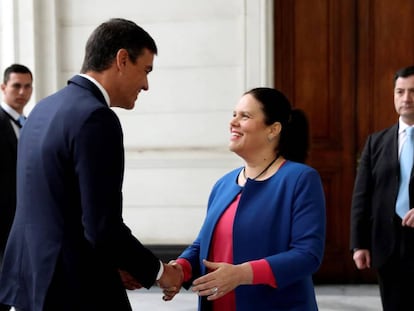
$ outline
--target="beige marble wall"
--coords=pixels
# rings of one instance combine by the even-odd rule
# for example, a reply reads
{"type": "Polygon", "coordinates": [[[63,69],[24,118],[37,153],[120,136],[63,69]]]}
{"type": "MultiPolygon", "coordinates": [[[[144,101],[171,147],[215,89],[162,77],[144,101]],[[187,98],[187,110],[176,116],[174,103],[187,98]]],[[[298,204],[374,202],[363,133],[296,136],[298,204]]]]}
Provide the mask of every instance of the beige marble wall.
{"type": "Polygon", "coordinates": [[[203,219],[209,192],[215,181],[223,174],[241,163],[238,157],[228,151],[229,129],[228,123],[234,106],[244,91],[255,86],[272,85],[272,0],[116,0],[0,0],[0,42],[1,48],[0,63],[2,68],[14,61],[25,63],[33,69],[35,76],[35,92],[33,102],[28,109],[28,114],[36,101],[62,87],[71,76],[79,71],[82,61],[84,46],[88,36],[97,25],[111,17],[121,17],[133,20],[149,32],[157,42],[159,53],[155,60],[154,70],[149,77],[150,90],[141,94],[133,111],[116,110],[124,129],[126,152],[126,168],[124,192],[124,216],[126,222],[144,243],[157,244],[189,244],[197,233],[203,219]],[[11,41],[10,48],[5,47],[11,41]]]}

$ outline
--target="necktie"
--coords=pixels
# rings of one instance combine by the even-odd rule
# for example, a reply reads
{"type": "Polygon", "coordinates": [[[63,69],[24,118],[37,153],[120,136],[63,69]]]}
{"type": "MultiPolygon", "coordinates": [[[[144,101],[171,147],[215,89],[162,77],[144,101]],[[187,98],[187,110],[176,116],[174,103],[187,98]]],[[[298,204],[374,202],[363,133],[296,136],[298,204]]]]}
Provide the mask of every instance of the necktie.
{"type": "Polygon", "coordinates": [[[17,121],[20,125],[20,128],[23,127],[24,124],[26,120],[26,119],[27,118],[22,115],[20,115],[17,121]]]}
{"type": "Polygon", "coordinates": [[[413,165],[414,150],[413,135],[414,127],[407,127],[406,132],[407,138],[402,148],[400,159],[400,185],[396,205],[396,212],[402,219],[408,211],[410,207],[409,191],[409,187],[411,172],[413,165]]]}

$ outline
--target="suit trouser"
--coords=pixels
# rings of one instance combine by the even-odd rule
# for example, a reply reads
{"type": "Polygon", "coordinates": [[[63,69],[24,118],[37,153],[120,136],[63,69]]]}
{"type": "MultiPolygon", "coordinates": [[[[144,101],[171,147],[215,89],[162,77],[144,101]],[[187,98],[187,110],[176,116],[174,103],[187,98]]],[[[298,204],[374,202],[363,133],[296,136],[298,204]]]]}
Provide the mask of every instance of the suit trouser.
{"type": "MultiPolygon", "coordinates": [[[[9,311],[11,308],[11,306],[5,305],[0,303],[0,311],[9,311]]],[[[1,267],[3,259],[4,254],[3,249],[4,251],[4,247],[2,247],[2,249],[0,251],[0,270],[1,272],[1,267]]],[[[15,308],[16,311],[18,311],[20,310],[15,308]]]]}
{"type": "MultiPolygon", "coordinates": [[[[0,304],[0,311],[8,311],[12,308],[11,307],[6,305],[0,304]]],[[[17,311],[19,311],[19,309],[17,308],[14,309],[17,311]]]]}
{"type": "Polygon", "coordinates": [[[11,307],[9,306],[5,306],[7,305],[0,304],[0,311],[6,311],[10,310],[11,307]]]}
{"type": "MultiPolygon", "coordinates": [[[[0,249],[0,270],[1,272],[1,268],[4,252],[3,252],[4,250],[4,246],[2,245],[0,249]]],[[[1,302],[0,305],[0,311],[6,311],[10,310],[11,307],[3,304],[1,302]]]]}
{"type": "Polygon", "coordinates": [[[386,264],[378,269],[378,278],[383,309],[385,311],[402,311],[413,310],[414,280],[414,229],[405,227],[398,226],[397,233],[397,241],[395,251],[386,264]]]}
{"type": "MultiPolygon", "coordinates": [[[[117,270],[106,271],[103,269],[98,269],[94,271],[89,271],[88,277],[91,282],[83,284],[77,284],[79,290],[76,294],[72,292],[74,282],[71,276],[76,275],[80,271],[72,271],[66,270],[62,257],[59,257],[52,280],[45,298],[43,311],[131,311],[132,309],[126,292],[120,278],[117,270]],[[100,280],[103,278],[113,280],[107,284],[102,288],[100,280]]],[[[96,266],[100,265],[97,261],[96,266]]]]}

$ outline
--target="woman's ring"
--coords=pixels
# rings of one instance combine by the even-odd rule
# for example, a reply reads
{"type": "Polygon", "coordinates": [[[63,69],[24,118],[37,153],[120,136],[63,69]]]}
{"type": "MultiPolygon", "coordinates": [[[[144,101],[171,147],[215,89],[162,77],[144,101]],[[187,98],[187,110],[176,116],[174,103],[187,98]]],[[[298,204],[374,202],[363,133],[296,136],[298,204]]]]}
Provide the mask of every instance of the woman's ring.
{"type": "Polygon", "coordinates": [[[215,287],[211,289],[212,294],[216,294],[218,292],[218,288],[216,287],[215,287]]]}

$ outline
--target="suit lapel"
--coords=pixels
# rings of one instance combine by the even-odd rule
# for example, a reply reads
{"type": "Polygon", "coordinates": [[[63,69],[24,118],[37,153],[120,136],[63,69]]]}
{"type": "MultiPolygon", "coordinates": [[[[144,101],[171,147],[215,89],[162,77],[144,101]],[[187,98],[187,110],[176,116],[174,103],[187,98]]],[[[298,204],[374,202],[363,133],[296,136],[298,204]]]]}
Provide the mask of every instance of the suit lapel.
{"type": "Polygon", "coordinates": [[[4,136],[5,134],[6,139],[10,144],[14,151],[17,147],[17,138],[13,128],[10,122],[9,116],[8,116],[4,110],[0,107],[0,131],[4,136]]]}
{"type": "Polygon", "coordinates": [[[385,144],[387,144],[392,147],[390,148],[389,149],[389,154],[391,163],[397,163],[396,168],[399,173],[399,158],[398,151],[399,147],[398,146],[398,131],[399,127],[397,123],[396,125],[393,126],[389,132],[389,134],[386,139],[385,144]]]}

